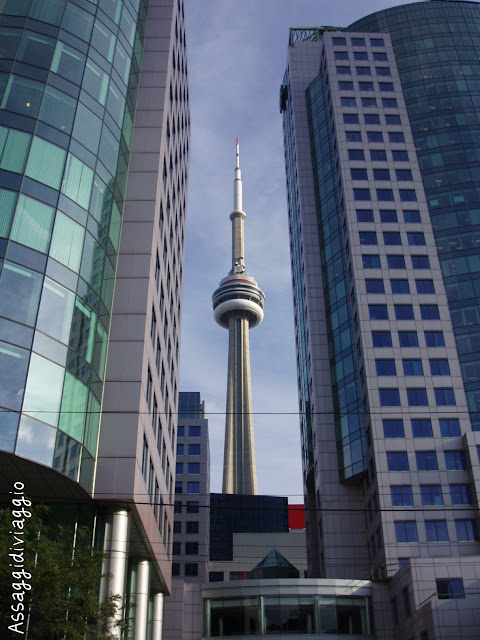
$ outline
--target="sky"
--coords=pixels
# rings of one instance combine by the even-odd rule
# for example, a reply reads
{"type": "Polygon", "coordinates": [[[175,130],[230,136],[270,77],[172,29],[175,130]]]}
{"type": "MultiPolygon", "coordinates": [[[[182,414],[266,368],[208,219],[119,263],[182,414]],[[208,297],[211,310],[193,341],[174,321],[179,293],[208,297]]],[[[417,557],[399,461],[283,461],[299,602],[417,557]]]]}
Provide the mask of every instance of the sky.
{"type": "Polygon", "coordinates": [[[287,496],[290,503],[302,503],[303,499],[294,325],[293,316],[282,125],[279,109],[279,91],[286,66],[289,28],[326,25],[343,27],[372,12],[409,2],[399,0],[236,0],[185,0],[191,124],[190,166],[187,212],[186,257],[184,274],[180,391],[200,391],[209,421],[211,468],[211,492],[221,492],[227,375],[228,331],[216,324],[213,318],[211,295],[231,267],[231,224],[229,216],[233,208],[233,183],[235,163],[235,139],[239,137],[243,190],[243,209],[247,215],[245,223],[245,265],[266,295],[264,322],[250,332],[253,404],[258,485],[258,494],[287,496]]]}

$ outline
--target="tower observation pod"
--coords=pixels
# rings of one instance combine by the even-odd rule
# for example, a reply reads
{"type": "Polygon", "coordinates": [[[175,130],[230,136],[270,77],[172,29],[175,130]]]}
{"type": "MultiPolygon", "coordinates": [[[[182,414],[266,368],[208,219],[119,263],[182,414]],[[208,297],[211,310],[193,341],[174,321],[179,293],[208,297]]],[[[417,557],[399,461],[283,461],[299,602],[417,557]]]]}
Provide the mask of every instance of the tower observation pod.
{"type": "Polygon", "coordinates": [[[226,277],[222,279],[212,298],[213,302],[214,317],[217,323],[229,331],[229,341],[227,387],[223,479],[223,493],[256,495],[257,488],[252,407],[249,344],[249,330],[259,324],[263,320],[264,294],[253,277],[246,272],[244,257],[244,223],[246,215],[242,208],[242,185],[239,161],[239,145],[237,137],[236,146],[236,162],[234,182],[234,207],[230,217],[232,224],[232,268],[226,277]]]}

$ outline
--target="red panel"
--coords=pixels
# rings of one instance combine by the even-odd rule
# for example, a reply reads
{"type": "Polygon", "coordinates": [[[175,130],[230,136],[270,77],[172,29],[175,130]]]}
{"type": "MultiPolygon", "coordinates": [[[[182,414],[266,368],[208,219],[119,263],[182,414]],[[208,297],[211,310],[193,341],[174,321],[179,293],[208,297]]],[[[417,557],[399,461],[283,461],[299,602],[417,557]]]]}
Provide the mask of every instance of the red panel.
{"type": "Polygon", "coordinates": [[[305,518],[304,505],[302,504],[300,505],[288,505],[289,529],[305,529],[305,518]]]}

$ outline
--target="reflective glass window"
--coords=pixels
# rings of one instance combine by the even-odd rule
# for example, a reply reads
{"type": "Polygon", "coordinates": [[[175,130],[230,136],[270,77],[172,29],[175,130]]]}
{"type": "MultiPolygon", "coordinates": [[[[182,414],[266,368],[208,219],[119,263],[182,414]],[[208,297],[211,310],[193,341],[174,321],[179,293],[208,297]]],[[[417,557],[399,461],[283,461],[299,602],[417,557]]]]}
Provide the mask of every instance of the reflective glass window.
{"type": "Polygon", "coordinates": [[[419,359],[403,359],[403,371],[405,376],[423,376],[423,370],[422,361],[419,359]]]}
{"type": "Polygon", "coordinates": [[[394,161],[407,161],[409,160],[408,156],[408,152],[405,150],[392,150],[392,156],[394,161]]]}
{"type": "Polygon", "coordinates": [[[374,168],[373,171],[373,175],[375,180],[383,180],[390,181],[390,174],[389,169],[383,168],[374,168]]]}
{"type": "Polygon", "coordinates": [[[407,391],[407,398],[409,406],[428,406],[428,401],[427,392],[425,388],[408,388],[407,391]]]}
{"type": "Polygon", "coordinates": [[[15,451],[17,455],[51,466],[53,458],[56,434],[56,430],[46,425],[31,419],[26,416],[22,416],[21,418],[16,447],[15,451]]]}
{"type": "Polygon", "coordinates": [[[394,197],[393,190],[389,189],[377,189],[376,191],[377,195],[377,199],[380,201],[394,201],[394,197]]]}
{"type": "Polygon", "coordinates": [[[421,485],[420,488],[421,497],[422,501],[422,505],[427,506],[440,506],[444,504],[443,498],[442,489],[440,485],[421,485]]]}
{"type": "Polygon", "coordinates": [[[418,542],[417,526],[415,521],[398,521],[394,523],[396,539],[397,543],[401,543],[418,542]]]}
{"type": "Polygon", "coordinates": [[[0,238],[5,238],[9,236],[10,228],[14,213],[17,200],[17,194],[16,192],[0,188],[0,238]]]}
{"type": "Polygon", "coordinates": [[[24,171],[31,139],[31,135],[24,132],[0,126],[0,169],[20,173],[24,171]]]}
{"type": "Polygon", "coordinates": [[[429,364],[430,362],[430,366],[431,374],[438,376],[445,375],[450,375],[450,369],[448,359],[430,359],[429,364]]]}
{"type": "Polygon", "coordinates": [[[390,282],[391,286],[391,290],[393,294],[410,294],[409,281],[406,279],[391,279],[390,282]]]}
{"type": "Polygon", "coordinates": [[[418,336],[416,331],[399,331],[398,334],[400,347],[418,347],[419,345],[418,340],[418,336]]]}
{"type": "Polygon", "coordinates": [[[436,320],[440,319],[439,309],[436,304],[421,304],[420,306],[421,318],[424,320],[436,320]]]}
{"type": "Polygon", "coordinates": [[[423,418],[421,419],[412,419],[411,424],[413,437],[418,438],[433,437],[433,432],[431,420],[430,418],[423,418]]]}
{"type": "Polygon", "coordinates": [[[437,406],[456,406],[456,401],[455,396],[453,388],[435,388],[434,393],[437,406]]]}
{"type": "Polygon", "coordinates": [[[105,105],[108,90],[109,76],[96,64],[92,60],[88,59],[85,68],[85,72],[82,85],[84,89],[98,101],[101,105],[105,105]]]}
{"type": "Polygon", "coordinates": [[[395,316],[397,320],[413,320],[414,316],[413,305],[409,304],[400,305],[402,304],[395,304],[394,307],[395,312],[395,316]]]}
{"type": "Polygon", "coordinates": [[[100,141],[99,158],[113,177],[114,177],[118,159],[119,142],[113,135],[107,126],[104,124],[100,141]]]}
{"type": "Polygon", "coordinates": [[[445,345],[444,336],[442,331],[425,331],[425,341],[427,347],[444,347],[445,345]]]}
{"type": "Polygon", "coordinates": [[[392,339],[390,331],[372,331],[372,339],[373,347],[392,347],[392,339]]]}
{"type": "Polygon", "coordinates": [[[368,178],[367,174],[367,170],[363,168],[352,168],[351,171],[351,176],[352,180],[367,180],[368,178]]]}
{"type": "Polygon", "coordinates": [[[390,231],[388,232],[384,231],[383,233],[384,243],[387,246],[399,246],[402,244],[401,240],[401,236],[399,232],[394,232],[390,231]]]}
{"type": "Polygon", "coordinates": [[[57,26],[61,23],[62,18],[65,6],[64,0],[35,0],[32,4],[30,11],[30,16],[31,18],[57,26]]]}
{"type": "Polygon", "coordinates": [[[6,261],[4,265],[0,280],[0,315],[5,317],[30,326],[34,326],[37,313],[39,300],[42,284],[42,275],[31,270],[6,261]]]}
{"type": "Polygon", "coordinates": [[[388,98],[382,97],[382,104],[384,108],[397,108],[398,106],[396,98],[388,98]]]}
{"type": "Polygon", "coordinates": [[[368,53],[365,51],[354,51],[353,54],[354,60],[368,60],[368,53]]]}
{"type": "MultiPolygon", "coordinates": [[[[18,411],[20,410],[24,392],[30,352],[4,342],[0,342],[0,406],[18,411]]],[[[16,425],[18,422],[18,415],[16,421],[12,419],[12,416],[3,416],[3,410],[0,414],[0,424],[8,429],[9,437],[4,434],[0,438],[6,438],[13,445],[10,441],[11,436],[16,436],[16,425]],[[15,422],[15,434],[12,433],[15,422]]]]}
{"type": "Polygon", "coordinates": [[[406,224],[413,223],[421,223],[421,219],[420,212],[417,210],[409,210],[411,211],[406,210],[408,211],[403,211],[404,220],[406,224]]]}
{"type": "Polygon", "coordinates": [[[449,539],[448,535],[447,524],[445,520],[433,521],[435,520],[425,520],[425,526],[427,541],[430,542],[437,542],[448,541],[449,539]]]}
{"type": "Polygon", "coordinates": [[[340,81],[338,82],[339,86],[339,90],[342,91],[353,91],[354,89],[353,82],[349,81],[340,81]]]}
{"type": "Polygon", "coordinates": [[[387,265],[389,269],[402,269],[402,270],[406,268],[405,261],[405,259],[403,255],[387,255],[387,265]]]}
{"type": "Polygon", "coordinates": [[[455,520],[456,535],[458,541],[474,541],[478,540],[478,532],[476,522],[473,520],[455,520]]]}
{"type": "Polygon", "coordinates": [[[403,420],[399,419],[383,419],[383,430],[385,438],[405,438],[405,436],[403,420]]]}
{"type": "Polygon", "coordinates": [[[44,85],[40,82],[24,77],[10,74],[1,105],[1,108],[19,114],[33,117],[37,116],[43,93],[44,85]]]}
{"type": "Polygon", "coordinates": [[[33,353],[31,357],[25,392],[23,407],[23,412],[46,423],[56,426],[58,422],[64,377],[65,369],[38,355],[33,353]]]}
{"type": "Polygon", "coordinates": [[[391,492],[392,506],[413,506],[413,496],[412,487],[409,485],[392,485],[390,488],[391,492]]]}
{"type": "MultiPolygon", "coordinates": [[[[396,169],[395,174],[396,172],[396,177],[398,181],[413,181],[412,171],[408,169],[396,169]]],[[[410,195],[415,192],[410,191],[406,190],[400,190],[401,200],[409,198],[402,198],[402,195],[410,195]]],[[[416,196],[410,199],[416,200],[416,196]]]]}
{"type": "Polygon", "coordinates": [[[95,155],[98,149],[102,125],[102,121],[90,110],[79,102],[75,117],[75,121],[73,129],[73,136],[95,155]]]}
{"type": "Polygon", "coordinates": [[[68,344],[75,298],[74,294],[49,278],[45,278],[42,293],[38,317],[36,325],[38,329],[44,332],[64,344],[68,344]]]}
{"type": "Polygon", "coordinates": [[[376,359],[375,362],[376,366],[376,370],[377,376],[395,376],[396,374],[395,359],[376,359]]]}
{"type": "Polygon", "coordinates": [[[61,182],[66,156],[65,150],[39,137],[34,137],[26,169],[26,175],[34,179],[55,189],[59,189],[61,182]],[[48,157],[48,164],[44,159],[48,157]]]}
{"type": "Polygon", "coordinates": [[[435,293],[435,289],[433,280],[429,279],[416,279],[416,289],[418,294],[431,294],[435,293]]]}
{"type": "Polygon", "coordinates": [[[422,232],[407,232],[407,237],[408,243],[409,245],[418,246],[426,245],[424,233],[422,232]]]}
{"type": "Polygon", "coordinates": [[[130,72],[131,58],[127,53],[122,45],[117,41],[115,54],[114,59],[114,67],[120,76],[123,80],[125,85],[128,85],[129,76],[130,72]]]}
{"type": "Polygon", "coordinates": [[[67,3],[64,17],[62,27],[79,38],[87,42],[89,41],[92,32],[92,28],[94,21],[94,16],[73,3],[67,3]]]}
{"type": "Polygon", "coordinates": [[[368,189],[363,189],[355,188],[353,189],[354,199],[357,201],[370,201],[371,197],[370,196],[370,190],[368,189]]]}
{"type": "Polygon", "coordinates": [[[389,471],[409,471],[409,465],[407,452],[400,452],[397,451],[393,452],[386,452],[387,460],[387,466],[389,471]]]}
{"type": "Polygon", "coordinates": [[[3,59],[8,59],[13,60],[15,57],[19,41],[20,41],[22,30],[13,28],[8,26],[0,28],[0,57],[3,59]]]}
{"type": "Polygon", "coordinates": [[[416,202],[417,198],[415,190],[401,189],[399,189],[400,200],[403,202],[416,202]]]}
{"type": "Polygon", "coordinates": [[[364,151],[361,149],[349,149],[348,152],[348,156],[349,160],[362,160],[362,162],[365,158],[364,155],[364,151]]]}
{"type": "Polygon", "coordinates": [[[347,51],[334,51],[334,59],[337,60],[347,60],[349,59],[349,55],[347,51]]]}
{"type": "Polygon", "coordinates": [[[361,142],[362,140],[361,132],[359,131],[346,131],[345,133],[347,142],[361,142]]]}
{"type": "Polygon", "coordinates": [[[381,293],[379,294],[385,293],[383,279],[367,279],[365,280],[366,288],[366,292],[369,293],[381,293]]]}
{"type": "Polygon", "coordinates": [[[394,88],[393,83],[387,82],[379,82],[379,87],[380,91],[385,92],[393,92],[394,90],[394,88]]]}
{"type": "Polygon", "coordinates": [[[36,66],[42,67],[48,69],[50,66],[56,42],[54,39],[42,34],[28,31],[24,31],[22,37],[17,54],[17,60],[36,66]]]}
{"type": "MultiPolygon", "coordinates": [[[[380,218],[382,223],[396,223],[398,222],[397,213],[395,210],[380,210],[380,218]]],[[[374,168],[374,172],[376,171],[374,168]]]]}
{"type": "Polygon", "coordinates": [[[64,175],[61,190],[64,194],[76,202],[86,210],[89,204],[93,181],[93,171],[89,167],[79,160],[73,155],[69,153],[68,156],[64,175]]]}
{"type": "Polygon", "coordinates": [[[83,432],[88,391],[87,387],[76,378],[68,372],[66,372],[65,381],[62,397],[60,420],[58,425],[60,429],[75,439],[81,442],[83,439],[83,432]]]}
{"type": "Polygon", "coordinates": [[[77,298],[74,307],[72,321],[72,327],[69,342],[69,347],[84,358],[87,362],[91,363],[95,342],[96,314],[77,298]]]}
{"type": "Polygon", "coordinates": [[[115,84],[112,79],[110,82],[106,106],[108,111],[118,126],[121,127],[123,121],[125,106],[125,99],[115,84]]]}
{"type": "Polygon", "coordinates": [[[461,430],[459,420],[456,418],[451,418],[449,419],[441,419],[439,420],[441,436],[444,437],[461,437],[461,430]]]}
{"type": "MultiPolygon", "coordinates": [[[[439,599],[461,599],[465,598],[465,592],[462,578],[457,579],[437,579],[436,582],[437,590],[437,594],[439,599]]],[[[427,636],[424,640],[428,640],[427,636]]]]}
{"type": "Polygon", "coordinates": [[[21,194],[19,198],[12,229],[11,235],[11,239],[19,243],[27,246],[35,250],[46,253],[48,251],[53,223],[55,209],[39,201],[21,194]]]}
{"type": "Polygon", "coordinates": [[[368,269],[380,269],[381,267],[380,255],[373,255],[363,254],[362,256],[363,268],[368,269]]]}
{"type": "Polygon", "coordinates": [[[341,97],[340,102],[341,100],[341,106],[344,107],[356,107],[356,101],[355,97],[341,97]]]}
{"type": "Polygon", "coordinates": [[[372,114],[366,113],[365,115],[364,113],[364,118],[365,124],[370,125],[380,124],[380,118],[378,114],[372,114]]]}
{"type": "Polygon", "coordinates": [[[379,143],[383,142],[383,133],[380,131],[367,131],[367,141],[371,143],[379,143]]]}
{"type": "Polygon", "coordinates": [[[369,314],[370,320],[384,320],[388,319],[388,309],[386,304],[369,304],[368,306],[369,310],[369,314]]]}
{"type": "Polygon", "coordinates": [[[51,71],[72,82],[78,85],[81,83],[84,68],[85,64],[86,56],[75,49],[64,43],[59,41],[57,42],[51,66],[51,71]]]}
{"type": "Polygon", "coordinates": [[[470,485],[466,484],[451,484],[449,488],[450,488],[450,492],[451,500],[453,505],[467,505],[473,503],[472,493],[470,485]]]}
{"type": "MultiPolygon", "coordinates": [[[[336,69],[337,75],[351,75],[351,70],[349,66],[339,66],[337,65],[336,69]]],[[[357,123],[358,121],[358,116],[357,118],[357,123]]]]}
{"type": "Polygon", "coordinates": [[[44,96],[40,111],[39,119],[56,128],[68,134],[72,132],[72,126],[77,102],[71,97],[51,86],[46,86],[44,96]]]}
{"type": "Polygon", "coordinates": [[[374,86],[373,82],[367,81],[361,81],[357,84],[359,84],[359,90],[362,91],[374,91],[374,86]]]}
{"type": "Polygon", "coordinates": [[[357,209],[356,212],[357,222],[374,222],[374,218],[373,211],[370,209],[357,209]]]}
{"type": "Polygon", "coordinates": [[[377,106],[377,102],[375,97],[362,97],[361,100],[362,107],[370,108],[371,107],[375,107],[377,106]]]}
{"type": "Polygon", "coordinates": [[[74,271],[78,272],[81,259],[85,229],[60,212],[57,212],[52,236],[52,240],[50,250],[50,255],[56,260],[60,262],[74,271]]]}
{"type": "Polygon", "coordinates": [[[438,465],[437,456],[435,451],[418,451],[415,453],[417,466],[417,470],[422,471],[427,471],[438,470],[438,465]]]}
{"type": "Polygon", "coordinates": [[[385,150],[372,150],[374,149],[370,150],[370,157],[372,161],[386,161],[387,159],[386,153],[385,150]]]}
{"type": "Polygon", "coordinates": [[[384,389],[379,389],[379,394],[380,402],[381,406],[400,406],[400,397],[398,389],[386,388],[382,388],[384,389]]]}
{"type": "Polygon", "coordinates": [[[122,6],[122,0],[99,0],[99,7],[118,25],[120,21],[121,12],[122,6]]]}
{"type": "Polygon", "coordinates": [[[428,269],[430,268],[429,257],[426,255],[412,255],[411,257],[412,263],[412,267],[415,269],[428,269]]]}
{"type": "Polygon", "coordinates": [[[385,117],[385,121],[387,125],[401,125],[401,119],[399,115],[395,114],[386,114],[385,117]]]}
{"type": "Polygon", "coordinates": [[[462,450],[454,450],[452,451],[445,451],[444,453],[446,468],[448,470],[466,470],[467,468],[465,452],[462,450]]]}
{"type": "Polygon", "coordinates": [[[376,232],[362,231],[359,232],[359,236],[360,244],[363,245],[376,245],[378,244],[376,232]]]}

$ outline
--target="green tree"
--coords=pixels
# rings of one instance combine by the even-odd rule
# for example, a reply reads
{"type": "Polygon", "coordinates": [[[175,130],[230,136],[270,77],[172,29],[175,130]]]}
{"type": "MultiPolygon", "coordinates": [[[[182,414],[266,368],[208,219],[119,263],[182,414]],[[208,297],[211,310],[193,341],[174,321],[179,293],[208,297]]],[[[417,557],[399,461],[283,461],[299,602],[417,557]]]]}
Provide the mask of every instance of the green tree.
{"type": "MultiPolygon", "coordinates": [[[[19,530],[14,528],[12,513],[9,508],[0,511],[0,637],[21,637],[18,633],[7,631],[12,622],[12,605],[19,609],[18,600],[14,600],[12,583],[20,581],[12,576],[12,571],[20,571],[18,564],[23,564],[23,570],[31,577],[23,580],[30,585],[31,589],[24,588],[24,615],[29,617],[28,640],[106,640],[112,638],[112,625],[119,606],[119,596],[113,596],[99,604],[98,592],[101,575],[101,565],[104,554],[90,545],[90,533],[87,528],[79,528],[75,531],[66,527],[58,527],[53,531],[48,525],[49,508],[42,506],[28,507],[32,517],[26,518],[22,535],[13,536],[19,530]]],[[[19,628],[25,631],[26,623],[19,628]]],[[[124,632],[126,626],[121,623],[124,632]]]]}

